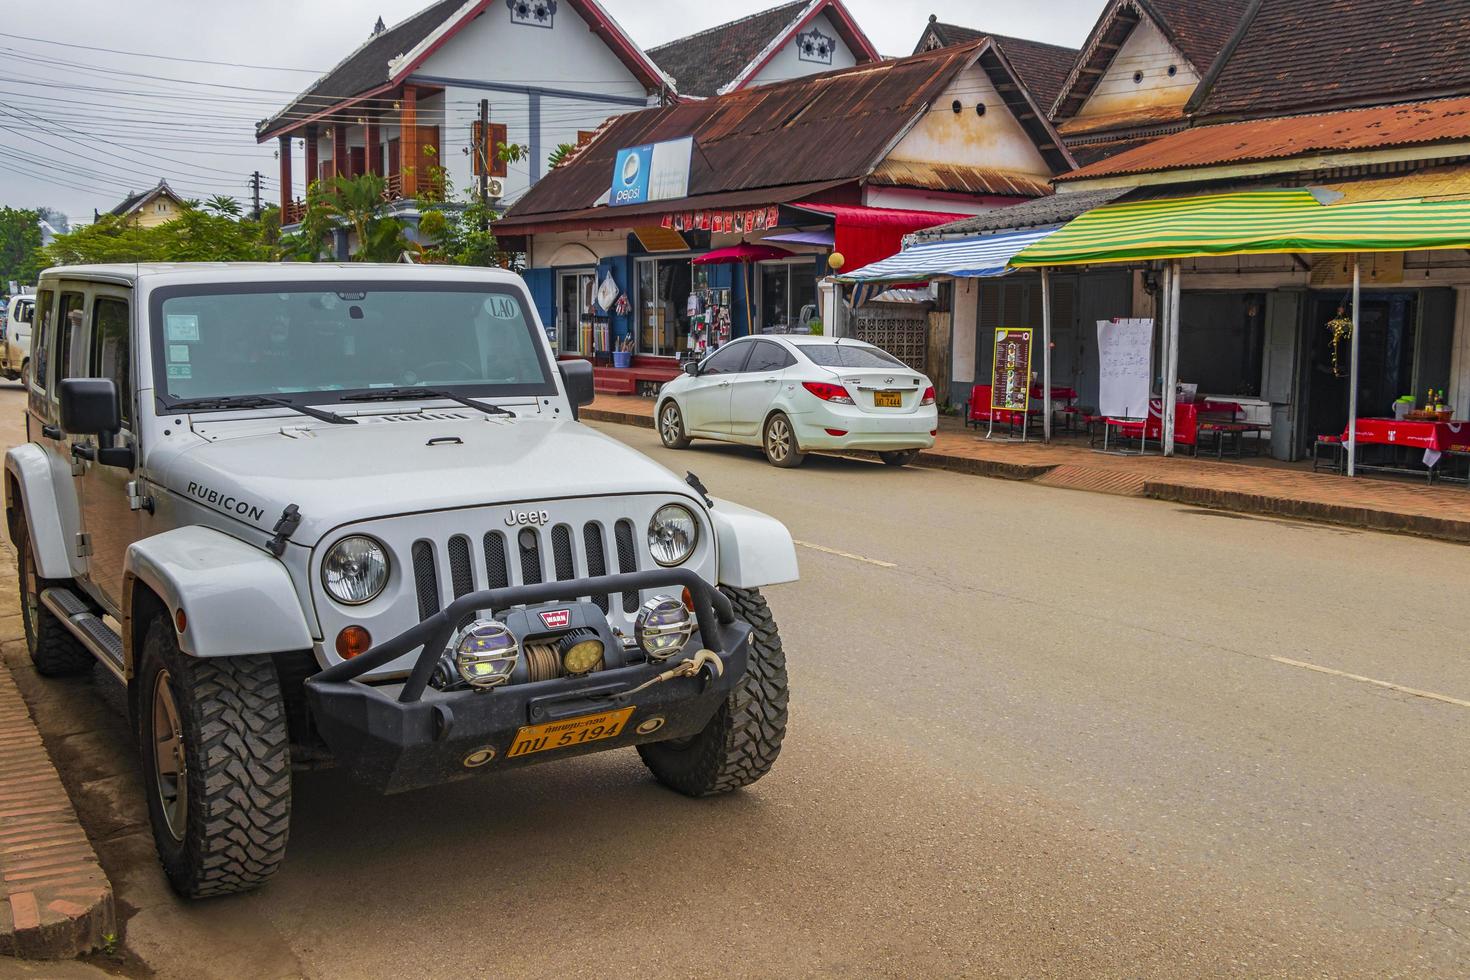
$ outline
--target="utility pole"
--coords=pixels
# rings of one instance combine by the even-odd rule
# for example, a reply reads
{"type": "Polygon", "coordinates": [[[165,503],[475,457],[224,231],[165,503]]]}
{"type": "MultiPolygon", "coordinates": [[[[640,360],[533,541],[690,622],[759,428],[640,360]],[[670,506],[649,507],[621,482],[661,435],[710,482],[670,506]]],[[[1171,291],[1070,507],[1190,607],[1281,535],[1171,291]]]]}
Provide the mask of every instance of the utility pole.
{"type": "Polygon", "coordinates": [[[261,172],[257,170],[252,174],[249,182],[252,190],[253,204],[252,218],[257,221],[260,217],[262,212],[261,197],[261,192],[263,176],[261,172]]]}
{"type": "Polygon", "coordinates": [[[479,108],[479,118],[480,138],[475,151],[479,156],[479,191],[481,208],[480,221],[480,229],[483,233],[488,230],[488,183],[491,153],[496,152],[496,148],[488,145],[491,141],[489,127],[489,100],[481,98],[479,108]]]}

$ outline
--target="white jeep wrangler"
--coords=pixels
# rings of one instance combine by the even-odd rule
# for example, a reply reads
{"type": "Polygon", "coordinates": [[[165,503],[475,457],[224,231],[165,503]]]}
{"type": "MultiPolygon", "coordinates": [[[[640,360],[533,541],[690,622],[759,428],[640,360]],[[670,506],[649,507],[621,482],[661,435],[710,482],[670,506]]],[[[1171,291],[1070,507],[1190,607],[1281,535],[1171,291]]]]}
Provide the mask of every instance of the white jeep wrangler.
{"type": "Polygon", "coordinates": [[[5,498],[9,531],[18,553],[26,639],[37,670],[47,676],[89,671],[96,660],[126,685],[155,840],[171,885],[189,898],[258,887],[280,866],[287,839],[293,769],[335,763],[387,793],[594,751],[634,746],[658,781],[692,797],[726,792],[760,779],[778,756],[787,717],[786,669],[780,639],[759,587],[798,577],[792,538],[776,520],[721,500],[574,420],[593,390],[586,361],[556,363],[522,280],[507,272],[414,266],[312,265],[125,266],[63,267],[43,273],[37,295],[26,442],[5,455],[5,498]]]}

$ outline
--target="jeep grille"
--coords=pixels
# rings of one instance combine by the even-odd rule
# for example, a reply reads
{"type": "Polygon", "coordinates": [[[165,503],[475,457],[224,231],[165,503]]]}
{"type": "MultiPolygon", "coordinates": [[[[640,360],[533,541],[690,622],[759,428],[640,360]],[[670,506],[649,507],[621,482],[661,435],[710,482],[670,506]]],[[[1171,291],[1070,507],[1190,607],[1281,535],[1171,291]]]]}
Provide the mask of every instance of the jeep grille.
{"type": "MultiPolygon", "coordinates": [[[[557,524],[548,530],[527,526],[509,534],[497,530],[486,533],[480,541],[488,588],[544,582],[548,569],[558,581],[609,574],[607,528],[599,521],[583,523],[580,535],[574,535],[571,525],[557,524]],[[514,559],[507,551],[514,548],[514,559]],[[549,570],[546,551],[550,552],[549,570]],[[512,577],[512,568],[520,574],[512,577]]],[[[474,591],[472,569],[474,540],[461,534],[452,536],[446,545],[450,577],[450,594],[446,596],[438,572],[435,542],[421,539],[413,543],[411,555],[420,618],[431,616],[452,600],[474,591]]],[[[617,573],[638,571],[638,558],[632,521],[623,518],[613,523],[613,544],[617,557],[617,573]]],[[[619,598],[623,611],[630,615],[638,610],[639,594],[635,591],[622,593],[619,598]]],[[[609,595],[589,597],[606,613],[612,605],[609,595]]]]}

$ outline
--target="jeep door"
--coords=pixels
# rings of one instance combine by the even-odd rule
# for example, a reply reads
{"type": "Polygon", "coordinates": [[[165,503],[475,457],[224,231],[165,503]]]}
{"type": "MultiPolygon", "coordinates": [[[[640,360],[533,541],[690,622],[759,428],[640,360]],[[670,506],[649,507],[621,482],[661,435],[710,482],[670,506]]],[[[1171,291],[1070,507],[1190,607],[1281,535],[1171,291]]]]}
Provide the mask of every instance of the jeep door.
{"type": "Polygon", "coordinates": [[[60,329],[59,325],[82,321],[86,307],[85,287],[80,283],[62,282],[54,288],[48,283],[38,294],[36,319],[35,358],[28,384],[28,437],[45,451],[49,463],[50,479],[60,524],[67,543],[72,573],[79,576],[85,572],[87,561],[80,553],[78,536],[81,531],[80,507],[69,441],[60,427],[57,391],[60,374],[55,365],[72,350],[68,331],[60,329]]]}
{"type": "Polygon", "coordinates": [[[729,416],[732,381],[742,372],[755,343],[749,340],[739,340],[724,346],[704,360],[697,377],[692,378],[682,397],[686,431],[693,433],[727,434],[730,430],[729,416]]]}
{"type": "MultiPolygon", "coordinates": [[[[140,513],[131,509],[126,485],[134,476],[128,469],[79,458],[78,492],[82,514],[82,530],[87,536],[91,552],[88,561],[88,576],[97,596],[115,614],[121,607],[124,558],[128,547],[140,536],[140,513]]],[[[119,394],[122,430],[116,435],[114,445],[136,447],[136,428],[131,341],[132,313],[129,292],[122,287],[96,286],[83,335],[75,341],[72,376],[112,379],[119,394]]],[[[99,440],[94,436],[72,436],[73,444],[90,447],[94,456],[99,440]]]]}
{"type": "Polygon", "coordinates": [[[742,372],[732,378],[730,418],[732,435],[743,437],[752,437],[757,435],[776,396],[780,390],[786,369],[795,363],[795,358],[781,344],[768,340],[758,340],[753,343],[754,349],[742,372]]]}

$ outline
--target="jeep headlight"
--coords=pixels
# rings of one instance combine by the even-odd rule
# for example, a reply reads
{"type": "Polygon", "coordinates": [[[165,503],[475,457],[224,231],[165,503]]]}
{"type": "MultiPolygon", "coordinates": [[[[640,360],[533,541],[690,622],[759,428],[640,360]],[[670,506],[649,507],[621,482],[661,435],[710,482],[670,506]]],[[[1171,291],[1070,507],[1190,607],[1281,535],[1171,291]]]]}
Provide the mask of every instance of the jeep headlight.
{"type": "Polygon", "coordinates": [[[666,504],[653,515],[648,528],[648,545],[655,560],[663,567],[680,565],[692,555],[698,540],[699,525],[693,513],[685,506],[678,504],[666,504]]]}
{"type": "Polygon", "coordinates": [[[371,601],[382,593],[387,584],[389,576],[389,560],[386,550],[374,539],[360,535],[346,537],[334,544],[327,552],[322,564],[322,580],[327,591],[336,601],[348,605],[360,605],[371,601]]]}

